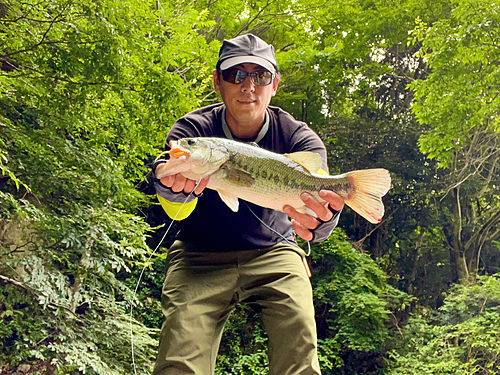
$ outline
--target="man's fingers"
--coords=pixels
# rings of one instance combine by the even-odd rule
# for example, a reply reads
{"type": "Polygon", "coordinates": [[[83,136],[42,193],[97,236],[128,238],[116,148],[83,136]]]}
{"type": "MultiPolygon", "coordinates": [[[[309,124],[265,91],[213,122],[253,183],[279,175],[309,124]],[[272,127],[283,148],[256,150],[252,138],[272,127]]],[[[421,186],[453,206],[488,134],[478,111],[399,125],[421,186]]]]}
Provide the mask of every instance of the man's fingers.
{"type": "Polygon", "coordinates": [[[336,211],[340,211],[344,206],[344,199],[340,196],[332,191],[328,190],[321,190],[319,193],[320,197],[325,200],[329,203],[331,208],[336,211]]]}
{"type": "Polygon", "coordinates": [[[311,241],[313,239],[313,235],[311,231],[301,225],[297,220],[293,219],[292,222],[292,226],[296,234],[303,239],[307,241],[311,241]]]}
{"type": "Polygon", "coordinates": [[[344,207],[344,199],[332,191],[324,190],[320,192],[321,199],[322,197],[327,202],[320,202],[308,193],[302,193],[301,198],[305,205],[317,215],[317,218],[310,215],[301,213],[289,205],[285,205],[282,211],[292,218],[292,225],[297,235],[305,240],[309,241],[313,239],[313,235],[312,231],[318,227],[321,221],[327,222],[331,220],[333,216],[332,212],[329,208],[329,204],[334,210],[338,211],[344,207]]]}
{"type": "Polygon", "coordinates": [[[306,214],[302,214],[292,207],[286,204],[283,208],[283,212],[284,212],[293,219],[297,221],[303,228],[310,229],[315,229],[319,224],[318,220],[311,216],[306,214]]]}
{"type": "Polygon", "coordinates": [[[185,182],[184,189],[184,193],[186,194],[190,194],[194,189],[196,185],[196,181],[188,179],[186,179],[185,182]]]}
{"type": "Polygon", "coordinates": [[[167,175],[160,179],[161,184],[170,188],[171,188],[175,180],[175,175],[167,175]]]}
{"type": "Polygon", "coordinates": [[[175,179],[171,187],[172,191],[177,192],[175,193],[180,192],[184,190],[186,182],[187,179],[183,176],[180,174],[176,174],[175,177],[175,179]]]}
{"type": "Polygon", "coordinates": [[[195,194],[197,195],[201,194],[206,187],[208,183],[209,179],[209,177],[206,177],[202,179],[198,185],[195,190],[195,194]]]}
{"type": "Polygon", "coordinates": [[[328,205],[329,204],[321,203],[310,194],[304,193],[301,196],[301,200],[305,203],[307,207],[314,211],[319,219],[326,222],[330,220],[333,216],[333,213],[329,210],[328,205]]]}
{"type": "Polygon", "coordinates": [[[160,180],[161,184],[170,188],[177,193],[183,191],[187,194],[191,193],[194,188],[194,193],[197,195],[201,194],[206,187],[208,183],[209,177],[206,177],[201,180],[199,185],[197,181],[185,178],[182,174],[171,175],[165,176],[160,180]]]}

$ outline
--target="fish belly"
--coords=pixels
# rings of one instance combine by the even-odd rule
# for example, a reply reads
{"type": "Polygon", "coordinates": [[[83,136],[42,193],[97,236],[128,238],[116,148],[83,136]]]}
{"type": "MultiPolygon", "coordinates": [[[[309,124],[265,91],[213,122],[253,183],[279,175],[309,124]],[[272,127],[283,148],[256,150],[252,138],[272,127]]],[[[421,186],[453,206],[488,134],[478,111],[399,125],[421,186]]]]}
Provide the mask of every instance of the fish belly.
{"type": "Polygon", "coordinates": [[[300,196],[303,192],[307,192],[313,195],[318,200],[323,201],[319,196],[316,189],[312,186],[308,188],[277,184],[269,181],[256,178],[253,183],[247,186],[236,181],[228,180],[223,173],[217,173],[211,176],[207,187],[211,189],[231,195],[243,200],[253,203],[259,206],[272,209],[283,212],[284,205],[290,205],[300,212],[316,215],[312,211],[308,209],[300,198],[300,196]]]}

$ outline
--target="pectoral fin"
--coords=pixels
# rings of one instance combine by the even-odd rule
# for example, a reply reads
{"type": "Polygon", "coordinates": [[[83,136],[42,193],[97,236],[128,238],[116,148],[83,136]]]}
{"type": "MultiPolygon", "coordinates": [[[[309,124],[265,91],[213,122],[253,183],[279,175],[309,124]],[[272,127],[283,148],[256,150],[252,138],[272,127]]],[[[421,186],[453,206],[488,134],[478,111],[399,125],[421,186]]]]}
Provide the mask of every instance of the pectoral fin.
{"type": "Polygon", "coordinates": [[[222,190],[217,190],[221,199],[233,212],[237,212],[239,208],[239,202],[238,197],[226,191],[222,190]]]}
{"type": "Polygon", "coordinates": [[[255,178],[249,173],[242,170],[229,168],[224,168],[224,179],[229,183],[241,187],[249,187],[253,185],[255,178]]]}

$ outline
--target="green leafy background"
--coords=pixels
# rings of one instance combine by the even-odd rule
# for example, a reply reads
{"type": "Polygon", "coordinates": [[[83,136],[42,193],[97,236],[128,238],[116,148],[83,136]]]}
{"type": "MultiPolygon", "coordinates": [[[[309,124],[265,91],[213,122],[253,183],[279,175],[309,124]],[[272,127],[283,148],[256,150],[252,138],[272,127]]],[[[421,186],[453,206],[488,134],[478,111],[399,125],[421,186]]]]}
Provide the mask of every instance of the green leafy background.
{"type": "MultiPolygon", "coordinates": [[[[311,264],[322,371],[327,374],[497,374],[500,370],[500,283],[500,172],[500,3],[495,0],[392,0],[198,1],[150,1],[0,0],[0,374],[151,374],[162,318],[160,300],[166,253],[175,231],[155,199],[149,173],[152,162],[161,149],[170,126],[187,111],[220,101],[212,87],[212,72],[222,40],[250,32],[275,45],[282,78],[273,102],[316,130],[327,146],[331,174],[380,166],[391,171],[393,186],[384,200],[387,212],[381,224],[374,226],[345,208],[338,227],[327,241],[312,246],[311,264]]],[[[245,306],[238,306],[226,327],[217,363],[216,374],[267,374],[267,336],[257,316],[245,306]]]]}

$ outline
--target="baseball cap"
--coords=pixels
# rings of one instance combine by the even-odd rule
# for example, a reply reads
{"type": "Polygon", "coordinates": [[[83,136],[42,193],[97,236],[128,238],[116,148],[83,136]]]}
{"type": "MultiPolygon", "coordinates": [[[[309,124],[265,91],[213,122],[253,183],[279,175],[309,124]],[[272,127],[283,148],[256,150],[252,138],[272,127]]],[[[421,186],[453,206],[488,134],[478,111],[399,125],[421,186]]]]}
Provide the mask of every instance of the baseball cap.
{"type": "Polygon", "coordinates": [[[275,50],[273,46],[268,44],[258,37],[252,34],[246,34],[230,40],[224,40],[224,41],[219,52],[219,59],[217,63],[217,69],[224,70],[236,65],[246,63],[254,63],[259,65],[274,73],[278,73],[278,67],[275,55],[275,50]]]}

